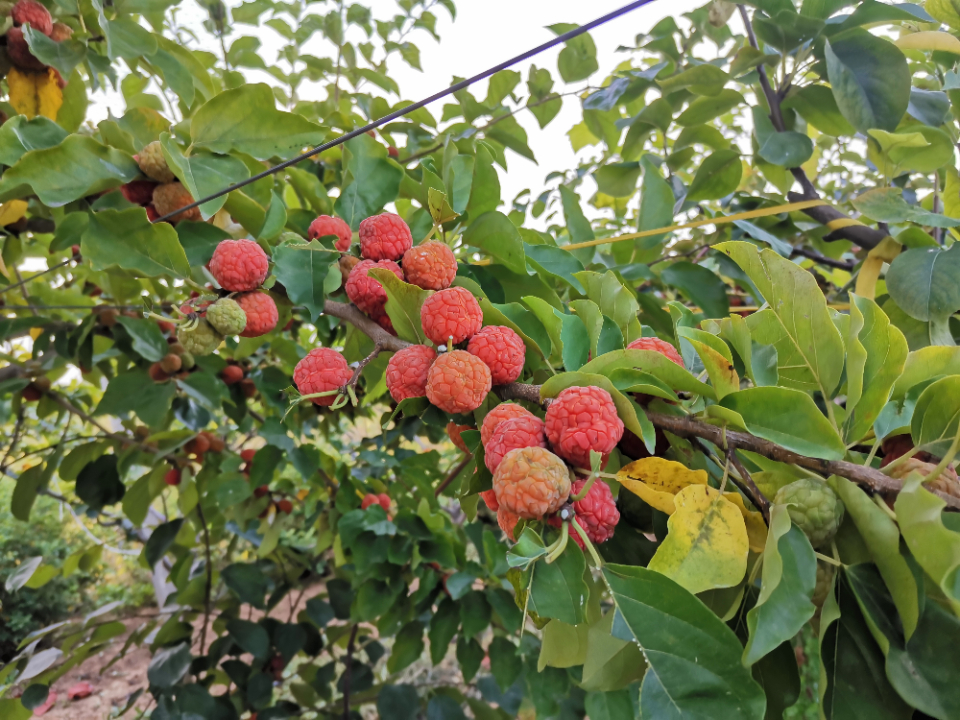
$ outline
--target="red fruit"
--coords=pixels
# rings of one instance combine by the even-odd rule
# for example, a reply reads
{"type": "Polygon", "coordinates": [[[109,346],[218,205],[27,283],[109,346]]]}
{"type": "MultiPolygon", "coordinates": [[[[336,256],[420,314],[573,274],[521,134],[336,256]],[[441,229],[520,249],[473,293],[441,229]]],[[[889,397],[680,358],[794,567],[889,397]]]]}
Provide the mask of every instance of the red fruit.
{"type": "Polygon", "coordinates": [[[287,499],[283,499],[277,502],[277,507],[278,511],[288,515],[292,512],[293,506],[292,502],[287,499]]]}
{"type": "Polygon", "coordinates": [[[163,382],[169,379],[169,375],[165,372],[159,363],[152,363],[148,370],[148,373],[151,379],[155,382],[163,382]]]}
{"type": "Polygon", "coordinates": [[[431,367],[428,373],[426,388],[426,396],[432,404],[444,411],[453,414],[471,412],[481,405],[491,387],[490,370],[482,361],[465,351],[455,350],[440,355],[431,367]]]}
{"type": "Polygon", "coordinates": [[[230,385],[236,384],[242,380],[244,376],[243,369],[237,365],[228,365],[221,373],[221,378],[225,384],[230,385]]]}
{"type": "Polygon", "coordinates": [[[81,245],[71,245],[71,255],[76,259],[80,259],[81,249],[81,245]]]}
{"type": "Polygon", "coordinates": [[[146,213],[148,221],[152,223],[157,221],[160,216],[155,207],[151,204],[146,206],[146,213]]]}
{"type": "Polygon", "coordinates": [[[24,401],[31,402],[39,401],[43,394],[37,387],[32,384],[25,386],[21,392],[21,395],[24,401]]]}
{"type": "Polygon", "coordinates": [[[464,287],[452,287],[438,292],[425,300],[421,309],[421,324],[425,335],[436,345],[444,345],[451,342],[455,345],[469,338],[479,331],[482,325],[483,313],[475,297],[464,287]]]}
{"type": "Polygon", "coordinates": [[[673,345],[656,337],[644,337],[631,342],[627,347],[627,349],[649,350],[657,352],[663,355],[681,367],[685,367],[682,358],[673,345]]]}
{"type": "Polygon", "coordinates": [[[269,259],[261,247],[255,242],[247,240],[223,240],[217,246],[209,263],[209,270],[222,288],[232,292],[241,292],[255,290],[261,286],[269,271],[269,259]]]}
{"type": "Polygon", "coordinates": [[[479,494],[489,509],[493,512],[497,512],[499,509],[499,503],[496,497],[495,491],[493,489],[480,492],[479,494]]]}
{"type": "Polygon", "coordinates": [[[402,264],[406,281],[424,289],[439,290],[449,288],[456,276],[457,268],[457,261],[452,250],[443,242],[430,241],[409,249],[404,253],[402,264]]]}
{"type": "Polygon", "coordinates": [[[240,294],[235,297],[236,301],[244,311],[246,318],[246,326],[239,336],[247,338],[259,337],[272,331],[278,323],[279,313],[276,304],[271,296],[267,292],[257,291],[240,294]]]}
{"type": "Polygon", "coordinates": [[[241,451],[240,456],[242,460],[249,463],[252,462],[256,453],[256,449],[249,448],[241,451]]]}
{"type": "Polygon", "coordinates": [[[220,437],[208,431],[204,431],[200,433],[207,439],[209,452],[220,453],[224,451],[226,447],[224,440],[220,437]]]}
{"type": "MultiPolygon", "coordinates": [[[[332,349],[319,347],[314,349],[296,365],[293,376],[294,384],[302,395],[308,395],[340,389],[352,376],[352,372],[343,356],[332,349]]],[[[326,396],[313,398],[312,402],[317,405],[326,406],[332,405],[336,398],[336,393],[326,396]]]]}
{"type": "Polygon", "coordinates": [[[372,317],[372,318],[380,327],[392,335],[397,337],[397,333],[389,316],[385,311],[384,311],[372,317]]]}
{"type": "Polygon", "coordinates": [[[7,53],[11,61],[18,69],[37,72],[45,70],[46,66],[35,57],[30,50],[21,28],[17,27],[12,27],[6,32],[7,44],[7,53]]]}
{"type": "Polygon", "coordinates": [[[164,481],[167,485],[176,486],[180,484],[182,479],[181,470],[177,468],[172,468],[166,472],[164,476],[164,481]]]}
{"type": "Polygon", "coordinates": [[[158,185],[155,189],[152,198],[152,203],[158,214],[158,218],[177,213],[168,219],[174,223],[184,220],[199,222],[203,219],[199,207],[193,207],[187,210],[176,212],[194,203],[194,199],[187,189],[179,182],[169,182],[158,185]]]}
{"type": "Polygon", "coordinates": [[[545,415],[545,429],[547,438],[554,450],[576,467],[590,469],[590,450],[598,452],[605,456],[611,452],[623,435],[624,425],[618,416],[616,407],[609,393],[605,390],[596,386],[580,387],[565,388],[550,404],[545,415]]]}
{"type": "Polygon", "coordinates": [[[385,493],[381,493],[377,496],[380,505],[386,511],[390,511],[391,502],[391,498],[385,493]]]}
{"type": "Polygon", "coordinates": [[[254,490],[254,497],[259,499],[269,494],[270,492],[268,485],[261,485],[254,490]]]}
{"type": "Polygon", "coordinates": [[[88,682],[84,681],[75,684],[68,689],[67,696],[69,700],[74,700],[83,699],[90,696],[93,692],[93,686],[88,682]]]}
{"type": "Polygon", "coordinates": [[[495,406],[484,418],[480,428],[481,442],[486,447],[500,423],[509,419],[523,417],[537,417],[521,406],[514,403],[507,402],[495,406]]]}
{"type": "Polygon", "coordinates": [[[158,321],[157,324],[162,333],[167,334],[172,332],[176,329],[176,325],[174,323],[165,321],[158,321]]]}
{"type": "Polygon", "coordinates": [[[198,455],[202,455],[210,449],[210,444],[209,440],[205,434],[200,433],[185,445],[186,452],[198,455]]]}
{"type": "Polygon", "coordinates": [[[890,436],[883,440],[881,447],[884,454],[879,467],[884,467],[913,449],[914,445],[910,434],[900,434],[902,435],[890,436]]]}
{"type": "Polygon", "coordinates": [[[388,149],[388,153],[389,157],[393,158],[397,158],[399,157],[399,153],[398,149],[394,146],[389,146],[388,149]]]}
{"type": "Polygon", "coordinates": [[[467,351],[483,360],[490,368],[493,385],[500,385],[514,382],[519,378],[522,372],[525,359],[525,344],[517,333],[505,326],[488,326],[483,328],[469,340],[467,351]]]}
{"type": "Polygon", "coordinates": [[[121,186],[120,191],[125,199],[135,205],[146,206],[151,203],[154,190],[158,183],[146,180],[136,180],[121,186]]]}
{"type": "Polygon", "coordinates": [[[409,228],[402,218],[397,215],[389,213],[383,213],[376,216],[368,217],[360,223],[359,230],[360,247],[363,258],[376,261],[383,260],[389,260],[398,261],[412,246],[412,236],[409,228]]]}
{"type": "Polygon", "coordinates": [[[393,261],[379,261],[363,260],[356,265],[350,273],[344,286],[345,291],[349,299],[362,311],[371,316],[383,314],[387,298],[386,293],[380,281],[368,275],[368,271],[373,268],[384,268],[394,273],[399,279],[403,280],[403,273],[400,267],[393,261]]]}
{"type": "Polygon", "coordinates": [[[240,383],[241,391],[245,398],[253,398],[257,393],[257,389],[255,384],[250,378],[244,378],[240,383]]]}
{"type": "Polygon", "coordinates": [[[14,25],[19,27],[24,24],[29,23],[32,28],[39,31],[45,35],[50,36],[53,28],[51,15],[45,6],[35,0],[18,0],[11,10],[10,15],[14,25]]]}
{"type": "Polygon", "coordinates": [[[361,509],[364,510],[374,505],[379,504],[379,499],[378,495],[371,493],[367,493],[363,498],[361,502],[361,509]]]}
{"type": "Polygon", "coordinates": [[[337,236],[338,240],[335,243],[335,248],[341,252],[346,252],[350,247],[352,240],[352,231],[347,223],[341,219],[336,217],[325,215],[321,215],[309,224],[308,234],[309,240],[315,240],[321,237],[328,236],[337,236]]]}
{"type": "Polygon", "coordinates": [[[499,423],[489,442],[484,447],[484,458],[486,466],[492,473],[496,471],[506,453],[514,449],[532,447],[546,447],[543,421],[533,416],[509,419],[499,423]]]}
{"type": "Polygon", "coordinates": [[[53,707],[57,699],[57,693],[50,691],[48,694],[47,700],[41,705],[33,709],[33,717],[42,717],[53,707]]]}
{"type": "Polygon", "coordinates": [[[400,402],[405,399],[413,397],[422,397],[426,395],[426,387],[428,372],[436,357],[436,353],[432,348],[422,345],[415,345],[403,349],[395,353],[389,360],[385,374],[386,384],[389,391],[395,402],[400,402]]]}
{"type": "Polygon", "coordinates": [[[505,455],[493,477],[493,486],[501,511],[505,509],[517,514],[522,518],[538,520],[557,511],[566,501],[570,493],[570,471],[561,459],[544,448],[536,447],[513,449],[505,455]]]}
{"type": "Polygon", "coordinates": [[[469,425],[459,425],[451,421],[446,425],[446,431],[448,436],[455,446],[463,452],[470,453],[469,449],[462,438],[461,433],[466,430],[473,430],[474,428],[469,425]]]}
{"type": "Polygon", "coordinates": [[[499,507],[497,514],[498,525],[508,538],[512,541],[516,541],[515,532],[515,528],[521,517],[504,507],[499,507]]]}
{"type": "MultiPolygon", "coordinates": [[[[573,503],[573,509],[576,514],[575,521],[581,526],[592,543],[597,544],[605,542],[613,536],[620,517],[616,502],[608,485],[597,478],[584,498],[573,503]]],[[[579,480],[572,484],[571,495],[576,495],[581,491],[586,481],[579,480]]],[[[583,550],[585,546],[580,535],[571,528],[570,535],[583,550]]],[[[562,521],[556,515],[547,522],[556,527],[561,527],[562,521]]]]}

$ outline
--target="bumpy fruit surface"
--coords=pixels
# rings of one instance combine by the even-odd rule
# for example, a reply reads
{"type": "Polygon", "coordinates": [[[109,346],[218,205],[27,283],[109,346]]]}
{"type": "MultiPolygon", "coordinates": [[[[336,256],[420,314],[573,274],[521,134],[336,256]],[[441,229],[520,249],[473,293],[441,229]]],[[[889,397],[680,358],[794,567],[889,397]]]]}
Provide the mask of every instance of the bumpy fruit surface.
{"type": "Polygon", "coordinates": [[[489,368],[479,359],[465,351],[455,350],[440,355],[430,368],[427,379],[426,396],[432,404],[444,411],[453,414],[471,412],[480,406],[492,386],[489,368]]]}
{"type": "MultiPolygon", "coordinates": [[[[185,187],[180,182],[170,182],[156,187],[153,194],[153,205],[160,216],[165,216],[191,204],[194,200],[185,187]]],[[[195,207],[176,214],[169,220],[176,222],[187,220],[200,222],[202,218],[199,208],[195,207]]]]}
{"type": "Polygon", "coordinates": [[[545,416],[545,427],[547,439],[557,453],[577,467],[590,469],[590,450],[595,451],[605,456],[611,452],[623,435],[624,425],[618,416],[616,407],[609,393],[604,389],[593,386],[583,387],[571,387],[564,390],[550,403],[545,416]]]}
{"type": "Polygon", "coordinates": [[[533,416],[509,419],[499,423],[488,443],[484,447],[484,459],[486,466],[491,473],[495,472],[506,454],[514,449],[530,447],[546,447],[543,421],[533,416]]]}
{"type": "Polygon", "coordinates": [[[512,383],[521,376],[525,359],[525,344],[517,333],[507,326],[487,326],[478,331],[470,340],[467,347],[468,352],[478,357],[486,363],[491,371],[493,385],[512,383]]]}
{"type": "Polygon", "coordinates": [[[375,314],[372,318],[380,327],[393,336],[397,336],[397,333],[389,316],[385,311],[375,314]]]}
{"type": "Polygon", "coordinates": [[[404,273],[408,282],[424,289],[435,290],[440,290],[449,288],[457,274],[457,262],[452,250],[443,242],[430,241],[409,249],[404,253],[402,262],[404,273]]]}
{"type": "Polygon", "coordinates": [[[54,22],[51,29],[50,38],[56,42],[61,42],[72,37],[73,29],[69,26],[60,22],[54,22]]]}
{"type": "Polygon", "coordinates": [[[481,442],[486,447],[500,423],[509,419],[524,417],[536,417],[535,415],[518,404],[506,402],[494,407],[484,418],[480,428],[481,442]]]}
{"type": "Polygon", "coordinates": [[[451,421],[446,425],[446,431],[448,436],[455,446],[463,452],[469,453],[471,452],[461,436],[462,431],[473,430],[474,428],[469,425],[459,425],[451,421]]]}
{"type": "Polygon", "coordinates": [[[35,0],[19,0],[12,8],[10,15],[14,25],[19,27],[24,24],[29,23],[33,29],[37,30],[47,36],[51,35],[52,29],[52,18],[45,6],[35,0]]]}
{"type": "Polygon", "coordinates": [[[504,507],[500,507],[497,511],[497,518],[499,527],[511,541],[516,541],[515,533],[515,529],[520,519],[520,516],[510,511],[504,507]]]}
{"type": "Polygon", "coordinates": [[[243,292],[255,290],[261,286],[269,271],[269,261],[267,255],[255,241],[242,240],[223,240],[216,247],[209,264],[210,271],[222,288],[231,292],[243,292]]]}
{"type": "Polygon", "coordinates": [[[389,213],[383,213],[376,216],[368,217],[360,223],[359,230],[360,247],[363,258],[376,261],[383,260],[400,260],[406,251],[412,247],[412,236],[409,228],[402,218],[397,215],[389,213]]]}
{"type": "Polygon", "coordinates": [[[169,375],[179,372],[182,366],[182,360],[177,354],[169,353],[161,359],[160,364],[161,368],[169,375]]]}
{"type": "Polygon", "coordinates": [[[244,374],[243,369],[237,365],[228,365],[221,373],[221,378],[226,385],[233,385],[243,380],[244,374]]]}
{"type": "Polygon", "coordinates": [[[453,287],[438,292],[425,300],[421,309],[421,324],[425,335],[436,345],[447,345],[451,338],[454,345],[471,337],[481,329],[483,316],[482,311],[475,297],[467,289],[460,287],[453,287]]]}
{"type": "Polygon", "coordinates": [[[176,336],[187,352],[195,356],[204,356],[213,353],[223,340],[223,336],[216,331],[206,320],[201,318],[194,327],[181,327],[176,336]]]}
{"type": "Polygon", "coordinates": [[[627,347],[627,349],[649,350],[660,353],[681,367],[685,367],[682,358],[672,344],[655,337],[644,337],[633,341],[627,347]]]}
{"type": "Polygon", "coordinates": [[[833,539],[843,518],[844,507],[839,497],[826,483],[812,478],[802,478],[781,488],[775,496],[775,504],[788,504],[788,511],[792,520],[807,536],[814,549],[833,539]]]}
{"type": "Polygon", "coordinates": [[[394,273],[399,279],[403,280],[403,273],[400,267],[393,261],[380,261],[364,260],[356,264],[346,281],[344,288],[349,299],[362,311],[371,316],[383,314],[387,298],[386,293],[379,280],[368,275],[368,271],[374,268],[384,268],[394,273]]]}
{"type": "Polygon", "coordinates": [[[120,189],[121,193],[125,199],[133,204],[143,206],[149,205],[152,201],[153,193],[158,184],[148,180],[134,180],[129,183],[122,185],[120,189]]]}
{"type": "Polygon", "coordinates": [[[497,512],[499,509],[499,504],[497,500],[495,491],[492,489],[483,491],[482,490],[479,494],[489,509],[493,512],[497,512]]]}
{"type": "MultiPolygon", "coordinates": [[[[948,466],[937,477],[924,482],[924,487],[941,492],[954,497],[960,498],[960,483],[956,472],[953,468],[948,466]]],[[[939,460],[934,458],[935,462],[927,462],[914,456],[906,460],[891,471],[889,476],[900,479],[905,479],[910,473],[915,471],[927,478],[935,469],[939,460]]]]}
{"type": "Polygon", "coordinates": [[[505,509],[527,519],[540,519],[555,512],[566,502],[571,490],[570,472],[562,459],[545,449],[538,446],[511,450],[505,455],[493,477],[493,488],[501,510],[505,509]]]}
{"type": "Polygon", "coordinates": [[[169,167],[162,151],[161,143],[158,141],[153,141],[145,146],[138,154],[138,164],[142,172],[150,178],[160,183],[168,183],[172,182],[176,179],[169,167]]]}
{"type": "MultiPolygon", "coordinates": [[[[307,395],[335,390],[343,386],[352,377],[352,372],[343,356],[332,349],[319,347],[311,350],[309,354],[298,362],[295,368],[293,379],[298,391],[303,395],[307,395]]],[[[326,406],[332,405],[336,398],[336,393],[322,397],[313,398],[312,402],[317,405],[326,406]]]]}
{"type": "Polygon", "coordinates": [[[396,352],[389,360],[385,374],[386,385],[395,402],[400,402],[405,399],[413,397],[422,397],[426,395],[426,387],[429,370],[436,358],[436,353],[432,348],[422,345],[414,345],[396,352]]]}
{"type": "Polygon", "coordinates": [[[817,560],[816,581],[814,592],[811,599],[813,603],[819,610],[823,605],[829,594],[833,581],[835,573],[835,568],[833,565],[817,560]]]}
{"type": "Polygon", "coordinates": [[[278,323],[279,315],[276,304],[271,296],[264,292],[248,292],[237,296],[236,301],[246,315],[246,326],[239,336],[248,338],[259,337],[272,331],[278,323]]]}
{"type": "Polygon", "coordinates": [[[214,328],[223,335],[237,335],[243,332],[247,322],[246,315],[244,311],[236,301],[230,298],[222,298],[207,308],[206,318],[214,328]]]}
{"type": "MultiPolygon", "coordinates": [[[[620,517],[616,502],[608,485],[600,479],[596,479],[584,498],[572,504],[576,515],[575,521],[585,530],[587,536],[593,544],[604,543],[613,536],[620,517]]],[[[581,491],[586,481],[578,480],[572,486],[571,494],[576,495],[581,491]]],[[[583,543],[578,533],[574,530],[571,534],[582,548],[583,543]]]]}
{"type": "Polygon", "coordinates": [[[30,50],[21,28],[17,27],[12,27],[6,32],[7,46],[7,53],[12,63],[18,68],[22,70],[35,71],[42,71],[47,67],[34,56],[30,50]]]}
{"type": "Polygon", "coordinates": [[[335,236],[338,238],[335,244],[336,249],[342,252],[346,252],[350,247],[352,240],[352,232],[349,225],[341,219],[336,217],[325,215],[321,215],[311,222],[308,231],[308,236],[311,241],[326,236],[335,236]]]}

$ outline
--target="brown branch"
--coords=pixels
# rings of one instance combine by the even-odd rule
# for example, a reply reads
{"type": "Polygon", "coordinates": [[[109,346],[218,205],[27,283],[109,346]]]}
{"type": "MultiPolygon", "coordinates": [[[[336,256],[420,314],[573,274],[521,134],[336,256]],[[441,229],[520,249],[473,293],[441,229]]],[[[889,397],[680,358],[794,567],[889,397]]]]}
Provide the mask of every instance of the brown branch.
{"type": "Polygon", "coordinates": [[[143,450],[153,452],[153,450],[127,436],[114,433],[108,430],[91,416],[73,405],[67,398],[52,390],[44,392],[59,405],[64,409],[97,428],[106,436],[127,445],[134,445],[139,447],[143,450]]]}
{"type": "Polygon", "coordinates": [[[472,460],[472,456],[468,454],[465,454],[461,461],[455,465],[453,469],[448,474],[435,491],[435,497],[439,497],[441,494],[472,460]]]}
{"type": "Polygon", "coordinates": [[[769,525],[770,507],[770,502],[763,494],[755,483],[749,472],[743,464],[736,452],[736,448],[729,442],[729,432],[728,434],[728,445],[729,449],[727,455],[740,477],[743,484],[746,488],[754,504],[759,510],[763,516],[766,523],[769,525]]]}
{"type": "Polygon", "coordinates": [[[794,247],[790,256],[798,255],[810,259],[819,264],[847,271],[851,271],[855,268],[857,263],[854,261],[837,260],[823,255],[813,250],[801,247],[794,247]]]}
{"type": "Polygon", "coordinates": [[[384,348],[381,344],[376,343],[372,352],[362,360],[358,362],[357,367],[355,368],[352,376],[345,385],[344,389],[351,387],[355,389],[361,374],[364,368],[381,353],[384,348]]]}
{"type": "Polygon", "coordinates": [[[350,323],[373,340],[375,345],[379,345],[382,349],[394,352],[408,347],[414,344],[392,335],[363,313],[354,305],[330,300],[326,300],[324,304],[324,313],[331,316],[344,320],[350,323]]]}
{"type": "Polygon", "coordinates": [[[209,529],[202,510],[202,502],[198,502],[196,507],[198,516],[201,523],[204,537],[205,561],[204,615],[201,633],[199,655],[204,655],[205,651],[207,632],[211,611],[212,575],[212,564],[210,538],[209,529]]]}

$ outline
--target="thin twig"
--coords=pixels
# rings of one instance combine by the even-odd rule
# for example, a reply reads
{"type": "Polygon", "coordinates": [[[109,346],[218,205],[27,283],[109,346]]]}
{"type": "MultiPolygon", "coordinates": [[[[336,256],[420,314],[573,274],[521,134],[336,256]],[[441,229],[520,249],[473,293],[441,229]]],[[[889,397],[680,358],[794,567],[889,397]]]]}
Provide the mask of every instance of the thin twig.
{"type": "Polygon", "coordinates": [[[25,417],[24,409],[21,405],[17,418],[11,442],[0,464],[0,473],[5,472],[8,466],[8,460],[15,449],[20,437],[24,423],[25,417]]]}
{"type": "Polygon", "coordinates": [[[435,490],[435,497],[439,497],[441,494],[462,471],[469,464],[472,459],[471,455],[465,454],[461,461],[455,465],[445,478],[435,490]]]}
{"type": "Polygon", "coordinates": [[[202,508],[202,502],[198,502],[196,506],[197,514],[200,521],[204,537],[205,563],[204,615],[201,633],[199,653],[201,656],[205,654],[205,648],[207,632],[211,611],[212,573],[212,564],[210,538],[209,529],[202,508]]]}
{"type": "Polygon", "coordinates": [[[734,446],[730,443],[727,455],[739,475],[742,482],[749,490],[748,494],[763,516],[766,523],[769,524],[770,514],[770,502],[763,494],[755,483],[749,472],[743,464],[738,455],[734,446]]]}

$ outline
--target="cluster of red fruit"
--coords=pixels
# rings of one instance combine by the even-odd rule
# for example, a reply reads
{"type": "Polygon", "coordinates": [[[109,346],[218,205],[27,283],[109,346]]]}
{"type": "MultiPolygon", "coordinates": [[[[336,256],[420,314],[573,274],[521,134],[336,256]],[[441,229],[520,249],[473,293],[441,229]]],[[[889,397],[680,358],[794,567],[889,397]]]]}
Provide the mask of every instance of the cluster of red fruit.
{"type": "MultiPolygon", "coordinates": [[[[285,514],[290,514],[293,509],[293,502],[287,498],[281,497],[275,500],[273,494],[268,485],[264,484],[257,487],[253,492],[253,496],[258,499],[269,496],[270,502],[264,510],[259,515],[260,518],[266,517],[269,513],[271,506],[275,506],[278,512],[285,514]]],[[[250,448],[241,451],[240,456],[244,463],[240,470],[245,476],[249,477],[257,450],[250,448]]]]}
{"type": "MultiPolygon", "coordinates": [[[[145,207],[150,223],[193,203],[194,199],[189,192],[177,179],[166,161],[159,141],[153,141],[145,146],[134,158],[147,179],[134,180],[120,187],[125,199],[133,204],[145,207]]],[[[203,218],[198,207],[194,207],[174,215],[168,222],[174,223],[184,220],[200,222],[203,218]]]]}
{"type": "Polygon", "coordinates": [[[47,8],[35,0],[19,0],[10,11],[12,26],[6,33],[6,48],[9,59],[18,70],[30,72],[53,72],[62,88],[66,84],[59,72],[47,66],[32,54],[24,34],[23,26],[26,25],[48,37],[55,42],[61,42],[72,37],[73,29],[61,22],[54,22],[47,8]]]}
{"type": "Polygon", "coordinates": [[[255,383],[247,375],[246,368],[233,360],[227,360],[228,364],[220,374],[221,378],[226,385],[239,385],[242,394],[247,398],[251,398],[255,396],[257,391],[255,383]]]}
{"type": "Polygon", "coordinates": [[[164,481],[167,485],[176,486],[180,485],[182,481],[182,468],[194,462],[202,466],[206,452],[222,453],[225,449],[226,445],[223,439],[214,433],[207,431],[202,431],[185,444],[183,449],[186,456],[170,460],[174,466],[164,474],[164,481]]]}

